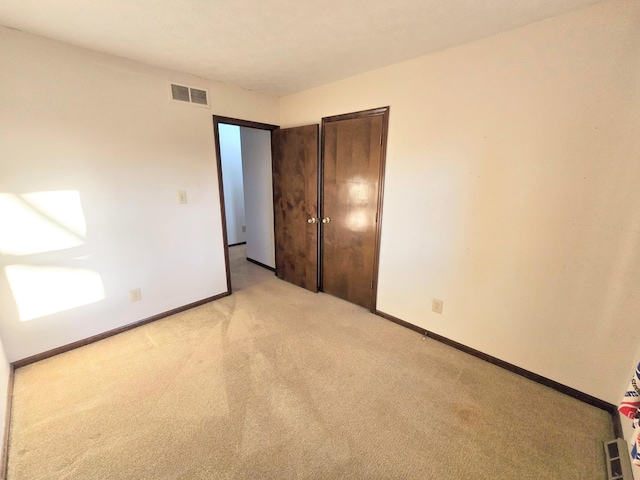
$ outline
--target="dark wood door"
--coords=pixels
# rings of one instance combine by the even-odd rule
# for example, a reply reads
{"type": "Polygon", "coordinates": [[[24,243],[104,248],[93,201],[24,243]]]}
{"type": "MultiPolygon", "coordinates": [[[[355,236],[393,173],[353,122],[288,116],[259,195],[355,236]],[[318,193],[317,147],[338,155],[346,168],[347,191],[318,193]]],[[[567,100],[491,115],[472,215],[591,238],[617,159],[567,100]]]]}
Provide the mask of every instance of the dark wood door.
{"type": "Polygon", "coordinates": [[[379,226],[379,211],[381,199],[381,190],[380,186],[384,152],[383,137],[386,132],[386,108],[382,114],[363,112],[363,117],[356,114],[323,119],[323,198],[321,210],[322,222],[322,236],[321,247],[322,269],[321,288],[325,292],[370,309],[374,310],[377,273],[379,226]]]}
{"type": "Polygon", "coordinates": [[[275,250],[276,274],[279,278],[314,292],[318,292],[318,225],[317,221],[318,203],[318,124],[300,127],[275,130],[273,134],[273,176],[274,198],[275,250]]]}

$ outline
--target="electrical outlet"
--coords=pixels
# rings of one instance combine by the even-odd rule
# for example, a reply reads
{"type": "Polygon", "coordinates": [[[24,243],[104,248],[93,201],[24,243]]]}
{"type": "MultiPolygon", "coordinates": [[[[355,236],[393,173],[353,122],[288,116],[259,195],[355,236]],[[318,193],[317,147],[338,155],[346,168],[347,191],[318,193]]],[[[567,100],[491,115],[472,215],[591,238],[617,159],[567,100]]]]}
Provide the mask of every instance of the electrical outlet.
{"type": "Polygon", "coordinates": [[[187,204],[187,192],[181,190],[177,192],[178,194],[178,204],[187,204]]]}
{"type": "Polygon", "coordinates": [[[242,232],[246,232],[246,226],[243,225],[242,228],[242,232]]]}
{"type": "Polygon", "coordinates": [[[131,290],[130,291],[130,301],[133,302],[141,301],[141,289],[139,288],[131,290]]]}
{"type": "Polygon", "coordinates": [[[437,299],[434,298],[432,302],[432,311],[439,314],[442,314],[443,306],[443,300],[437,299]]]}

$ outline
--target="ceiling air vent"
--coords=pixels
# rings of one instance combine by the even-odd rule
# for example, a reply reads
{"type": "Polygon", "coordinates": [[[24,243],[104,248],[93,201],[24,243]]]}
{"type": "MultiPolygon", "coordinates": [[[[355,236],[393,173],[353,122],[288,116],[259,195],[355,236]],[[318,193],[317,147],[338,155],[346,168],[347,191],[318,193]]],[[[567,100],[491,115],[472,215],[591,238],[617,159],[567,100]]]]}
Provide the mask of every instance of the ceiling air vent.
{"type": "Polygon", "coordinates": [[[190,103],[202,107],[209,107],[208,91],[201,89],[175,84],[170,84],[171,98],[173,101],[190,103]]]}
{"type": "Polygon", "coordinates": [[[207,91],[193,88],[190,89],[191,97],[191,102],[194,103],[201,105],[208,105],[207,91]]]}

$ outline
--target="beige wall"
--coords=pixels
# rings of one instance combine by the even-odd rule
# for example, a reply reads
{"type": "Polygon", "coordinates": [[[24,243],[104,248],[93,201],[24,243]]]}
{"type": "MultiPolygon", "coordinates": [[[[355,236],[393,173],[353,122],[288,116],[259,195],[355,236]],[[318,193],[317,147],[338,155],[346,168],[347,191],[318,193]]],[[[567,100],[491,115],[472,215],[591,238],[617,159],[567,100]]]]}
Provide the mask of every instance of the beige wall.
{"type": "Polygon", "coordinates": [[[615,404],[624,391],[640,337],[640,133],[640,3],[624,0],[599,5],[459,47],[357,76],[280,99],[280,120],[283,127],[319,122],[321,117],[387,105],[391,106],[377,309],[615,404]],[[444,299],[444,314],[437,315],[431,312],[431,297],[444,299]]]}
{"type": "Polygon", "coordinates": [[[275,245],[272,176],[271,139],[271,131],[244,127],[240,127],[245,215],[246,227],[247,257],[275,269],[275,245]]]}
{"type": "Polygon", "coordinates": [[[246,224],[245,215],[244,194],[240,130],[239,126],[220,123],[218,127],[220,147],[221,165],[223,176],[225,212],[227,231],[227,240],[229,245],[246,242],[246,232],[243,232],[243,228],[246,224]]]}
{"type": "Polygon", "coordinates": [[[212,113],[276,124],[279,112],[275,98],[63,44],[0,27],[0,214],[4,230],[0,236],[0,330],[9,360],[13,361],[160,313],[226,291],[226,282],[212,120],[212,113]],[[211,110],[169,101],[168,81],[210,89],[211,110]],[[142,302],[129,303],[129,289],[142,288],[142,302]],[[177,190],[187,190],[188,205],[177,205],[177,190]]]}

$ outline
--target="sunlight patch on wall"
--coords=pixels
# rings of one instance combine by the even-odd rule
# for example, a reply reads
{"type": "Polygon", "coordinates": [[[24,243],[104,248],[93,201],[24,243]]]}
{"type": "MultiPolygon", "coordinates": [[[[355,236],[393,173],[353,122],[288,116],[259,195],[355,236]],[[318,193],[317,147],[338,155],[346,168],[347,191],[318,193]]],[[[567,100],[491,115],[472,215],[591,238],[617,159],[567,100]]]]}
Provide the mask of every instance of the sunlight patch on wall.
{"type": "Polygon", "coordinates": [[[21,194],[5,193],[0,194],[0,253],[10,259],[8,263],[16,261],[20,264],[5,265],[4,270],[15,301],[21,321],[26,321],[96,302],[105,299],[105,292],[100,275],[92,270],[62,266],[87,257],[72,249],[84,244],[87,229],[79,192],[75,190],[57,190],[21,194]],[[47,253],[56,252],[47,262],[54,265],[41,265],[42,260],[31,262],[30,255],[47,253]],[[11,258],[21,256],[20,261],[11,258]]]}
{"type": "Polygon", "coordinates": [[[7,255],[25,255],[60,250],[75,247],[83,244],[86,233],[86,224],[81,205],[79,192],[74,190],[67,191],[56,191],[36,192],[19,195],[7,193],[0,194],[0,217],[2,224],[2,229],[0,235],[0,253],[7,255]]]}
{"type": "Polygon", "coordinates": [[[23,265],[10,265],[5,267],[5,272],[16,303],[21,321],[26,321],[96,302],[105,299],[105,293],[100,274],[90,270],[61,267],[23,265]]]}

